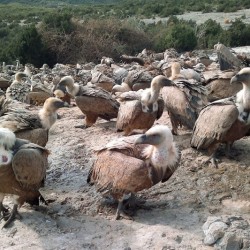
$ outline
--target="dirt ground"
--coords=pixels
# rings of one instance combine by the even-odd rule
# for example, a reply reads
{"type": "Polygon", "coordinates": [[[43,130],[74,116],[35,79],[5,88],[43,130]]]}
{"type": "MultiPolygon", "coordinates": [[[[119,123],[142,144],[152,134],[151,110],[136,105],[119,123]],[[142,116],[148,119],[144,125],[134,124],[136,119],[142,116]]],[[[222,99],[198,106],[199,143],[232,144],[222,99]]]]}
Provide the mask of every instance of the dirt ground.
{"type": "MultiPolygon", "coordinates": [[[[250,222],[250,170],[250,138],[244,138],[234,144],[234,159],[226,159],[221,149],[220,163],[218,170],[205,164],[207,156],[190,148],[189,143],[191,132],[183,129],[175,139],[181,150],[182,156],[181,165],[168,182],[153,187],[138,194],[139,198],[146,201],[145,206],[149,209],[139,209],[133,221],[122,219],[115,222],[114,215],[118,204],[110,204],[97,193],[94,186],[89,186],[86,182],[89,169],[95,158],[94,150],[104,145],[113,138],[123,136],[115,131],[115,120],[108,122],[100,119],[93,127],[85,129],[74,128],[74,126],[83,124],[83,115],[77,107],[59,109],[60,118],[51,128],[47,147],[51,152],[49,159],[49,167],[45,186],[41,191],[45,198],[50,202],[48,207],[44,206],[35,209],[25,205],[19,210],[23,218],[14,222],[10,228],[0,230],[1,243],[0,249],[112,249],[139,249],[161,250],[188,249],[214,249],[203,244],[204,235],[201,228],[208,216],[232,214],[241,216],[250,222]]],[[[155,123],[170,125],[168,116],[165,111],[162,118],[155,123]]],[[[9,197],[5,202],[8,206],[13,206],[9,197]]]]}

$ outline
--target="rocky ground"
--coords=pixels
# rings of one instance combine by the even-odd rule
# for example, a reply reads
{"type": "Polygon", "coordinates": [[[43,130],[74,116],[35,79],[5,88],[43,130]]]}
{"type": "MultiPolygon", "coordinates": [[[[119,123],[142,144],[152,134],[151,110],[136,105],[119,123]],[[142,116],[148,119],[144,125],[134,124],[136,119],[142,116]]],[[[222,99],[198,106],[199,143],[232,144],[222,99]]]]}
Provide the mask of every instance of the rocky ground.
{"type": "MultiPolygon", "coordinates": [[[[122,136],[121,132],[116,134],[115,121],[106,122],[100,119],[93,127],[86,129],[75,128],[74,126],[83,124],[83,116],[77,107],[58,110],[61,117],[51,129],[47,147],[51,152],[49,159],[49,166],[45,187],[40,191],[49,202],[49,207],[43,206],[35,209],[25,205],[20,210],[23,220],[16,220],[10,228],[0,230],[1,243],[0,249],[122,249],[126,250],[147,249],[153,250],[196,249],[214,249],[214,246],[205,246],[204,241],[205,237],[202,228],[208,217],[215,216],[228,226],[232,232],[241,238],[238,242],[246,249],[250,249],[250,231],[249,227],[250,217],[250,138],[245,138],[235,143],[233,150],[234,159],[226,159],[222,149],[220,156],[221,161],[218,170],[206,164],[207,156],[203,153],[198,152],[188,146],[191,132],[183,129],[175,139],[182,153],[181,165],[169,181],[163,184],[159,184],[138,194],[139,198],[146,201],[145,205],[147,209],[139,209],[133,221],[122,219],[115,222],[114,217],[117,204],[109,204],[96,192],[94,187],[87,184],[86,179],[91,165],[95,158],[95,150],[104,145],[113,138],[122,136]],[[237,224],[231,227],[228,222],[234,220],[229,218],[236,218],[237,224]]],[[[169,118],[166,111],[157,123],[170,125],[169,118]]],[[[5,202],[8,206],[13,206],[9,197],[5,202]]],[[[226,243],[235,249],[233,243],[226,243]]],[[[229,241],[223,237],[220,241],[229,241]]],[[[219,249],[219,243],[214,245],[219,249]]]]}

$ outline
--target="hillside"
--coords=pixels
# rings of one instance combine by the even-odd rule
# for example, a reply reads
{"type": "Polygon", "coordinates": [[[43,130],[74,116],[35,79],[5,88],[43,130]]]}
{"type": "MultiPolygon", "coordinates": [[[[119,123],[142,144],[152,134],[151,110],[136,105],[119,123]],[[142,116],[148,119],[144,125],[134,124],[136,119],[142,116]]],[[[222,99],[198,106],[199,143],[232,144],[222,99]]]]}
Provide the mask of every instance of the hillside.
{"type": "Polygon", "coordinates": [[[182,0],[172,1],[174,0],[160,0],[156,1],[152,0],[140,0],[136,1],[132,0],[73,0],[40,0],[36,1],[28,0],[22,0],[18,1],[14,0],[1,0],[0,4],[16,3],[41,6],[41,5],[51,7],[49,6],[62,5],[81,5],[83,4],[100,5],[112,4],[114,8],[127,13],[129,15],[145,15],[149,17],[154,15],[163,16],[173,15],[185,13],[187,11],[192,11],[213,12],[230,12],[242,9],[250,8],[250,2],[247,0],[230,0],[232,1],[223,0],[219,1],[215,0],[202,0],[198,1],[192,0],[188,1],[182,0]]]}
{"type": "Polygon", "coordinates": [[[1,0],[0,3],[3,4],[16,3],[34,5],[49,5],[47,6],[53,5],[57,5],[74,4],[72,5],[81,4],[107,4],[116,3],[120,3],[123,1],[121,0],[40,0],[36,1],[28,0],[22,0],[18,1],[14,0],[1,0]]]}

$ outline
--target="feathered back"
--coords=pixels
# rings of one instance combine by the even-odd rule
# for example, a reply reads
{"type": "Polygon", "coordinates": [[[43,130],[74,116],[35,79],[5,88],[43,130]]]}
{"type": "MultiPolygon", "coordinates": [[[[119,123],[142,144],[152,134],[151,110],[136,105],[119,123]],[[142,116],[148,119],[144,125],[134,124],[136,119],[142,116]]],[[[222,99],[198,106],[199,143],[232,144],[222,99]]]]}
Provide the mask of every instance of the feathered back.
{"type": "Polygon", "coordinates": [[[33,129],[40,128],[42,127],[41,122],[37,114],[30,111],[18,110],[13,110],[0,117],[0,127],[7,128],[9,128],[11,131],[16,132],[28,129],[33,129]]]}
{"type": "Polygon", "coordinates": [[[119,107],[119,103],[113,98],[109,92],[103,89],[97,87],[93,87],[81,86],[77,96],[75,98],[77,106],[80,108],[83,113],[87,113],[86,112],[98,114],[98,116],[104,119],[109,120],[117,117],[117,115],[119,107]]]}
{"type": "Polygon", "coordinates": [[[239,113],[234,102],[228,98],[223,100],[213,102],[202,109],[196,122],[194,127],[193,132],[191,139],[191,146],[200,149],[207,149],[209,146],[218,141],[222,141],[224,137],[235,121],[237,120],[239,113]]]}
{"type": "Polygon", "coordinates": [[[179,124],[185,125],[190,129],[192,129],[200,111],[207,103],[207,92],[204,86],[200,84],[193,84],[192,82],[183,80],[179,80],[178,82],[175,82],[173,86],[167,87],[162,88],[162,96],[165,103],[167,109],[170,113],[171,121],[174,120],[174,123],[179,124]]]}

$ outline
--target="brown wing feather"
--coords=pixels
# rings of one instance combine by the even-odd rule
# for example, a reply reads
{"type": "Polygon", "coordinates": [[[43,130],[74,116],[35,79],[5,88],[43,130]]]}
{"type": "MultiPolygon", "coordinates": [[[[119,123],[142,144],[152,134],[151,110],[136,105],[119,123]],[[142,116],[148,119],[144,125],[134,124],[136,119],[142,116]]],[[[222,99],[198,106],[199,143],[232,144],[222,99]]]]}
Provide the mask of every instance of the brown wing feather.
{"type": "Polygon", "coordinates": [[[164,110],[165,104],[162,98],[159,98],[157,102],[158,102],[158,109],[156,119],[159,119],[162,115],[164,110]]]}
{"type": "Polygon", "coordinates": [[[86,113],[87,112],[96,114],[102,118],[108,120],[117,117],[118,111],[119,106],[117,105],[113,105],[115,104],[108,99],[105,99],[97,97],[87,96],[77,96],[75,99],[77,105],[83,113],[86,113]]]}
{"type": "Polygon", "coordinates": [[[116,151],[124,154],[128,156],[134,157],[140,159],[145,160],[145,157],[143,153],[142,155],[143,150],[149,145],[147,144],[135,144],[135,142],[141,135],[142,134],[138,134],[136,135],[132,135],[128,137],[125,137],[117,138],[114,140],[113,140],[100,149],[99,152],[101,152],[104,150],[116,151]]]}
{"type": "Polygon", "coordinates": [[[19,181],[23,186],[36,189],[40,187],[44,178],[45,178],[47,166],[48,166],[47,155],[48,157],[49,152],[48,150],[35,144],[29,143],[31,144],[25,144],[19,148],[17,152],[14,156],[12,162],[12,167],[16,177],[17,181],[19,181]]]}
{"type": "Polygon", "coordinates": [[[136,129],[149,129],[154,123],[155,119],[159,119],[163,113],[164,107],[164,101],[160,98],[158,101],[158,111],[155,113],[144,113],[142,110],[141,99],[141,95],[142,91],[128,91],[130,92],[123,93],[119,98],[121,102],[120,101],[120,106],[117,118],[116,128],[119,129],[124,130],[129,127],[131,130],[136,129]]]}
{"type": "Polygon", "coordinates": [[[27,110],[17,110],[6,113],[5,115],[4,115],[0,117],[0,127],[7,128],[9,128],[11,131],[16,132],[28,129],[31,129],[42,128],[42,123],[41,125],[40,119],[37,114],[27,110]]]}
{"type": "Polygon", "coordinates": [[[119,109],[117,118],[116,127],[118,129],[124,130],[125,129],[129,126],[134,127],[133,125],[135,121],[136,118],[142,113],[142,109],[141,104],[139,100],[129,100],[131,101],[122,102],[119,109]]]}
{"type": "Polygon", "coordinates": [[[176,87],[164,87],[162,90],[162,94],[165,104],[166,108],[171,115],[171,119],[172,119],[176,120],[175,124],[182,124],[188,127],[188,128],[192,128],[194,123],[196,119],[196,115],[192,110],[184,93],[176,87]]]}
{"type": "Polygon", "coordinates": [[[119,100],[120,102],[128,100],[139,100],[141,99],[141,95],[142,91],[127,91],[129,92],[125,92],[120,95],[119,96],[119,100]]]}
{"type": "Polygon", "coordinates": [[[124,193],[135,192],[152,187],[152,182],[149,176],[149,170],[147,166],[143,160],[137,159],[133,157],[127,156],[119,152],[106,150],[101,152],[100,152],[92,170],[91,182],[96,184],[98,190],[104,194],[106,193],[110,193],[114,195],[118,195],[124,193]]]}
{"type": "Polygon", "coordinates": [[[165,103],[166,108],[171,114],[172,119],[176,120],[175,124],[182,124],[186,126],[191,129],[192,129],[196,120],[198,116],[199,111],[207,104],[207,96],[206,89],[200,84],[198,85],[190,83],[186,81],[178,81],[175,86],[165,87],[162,89],[162,96],[165,103]]]}
{"type": "Polygon", "coordinates": [[[233,102],[224,103],[222,102],[218,102],[210,104],[201,111],[197,120],[194,127],[192,136],[191,141],[191,146],[195,147],[199,149],[205,149],[209,147],[213,143],[219,141],[223,141],[223,138],[227,132],[228,132],[232,125],[237,119],[238,115],[238,111],[236,107],[233,102]]]}

